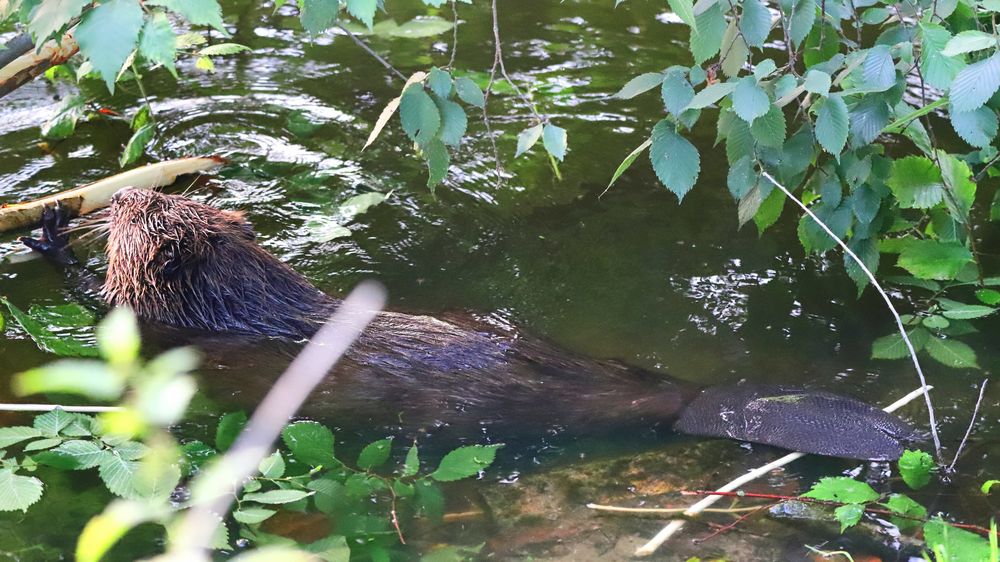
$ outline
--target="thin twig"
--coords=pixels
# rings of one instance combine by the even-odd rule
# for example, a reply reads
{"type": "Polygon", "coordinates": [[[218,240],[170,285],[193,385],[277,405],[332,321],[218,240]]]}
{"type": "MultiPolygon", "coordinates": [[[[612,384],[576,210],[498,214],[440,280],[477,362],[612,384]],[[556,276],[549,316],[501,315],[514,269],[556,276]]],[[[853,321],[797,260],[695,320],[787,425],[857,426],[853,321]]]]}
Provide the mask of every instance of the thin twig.
{"type": "Polygon", "coordinates": [[[385,290],[375,283],[365,282],[358,286],[343,302],[328,323],[322,327],[268,392],[233,445],[220,460],[204,471],[191,483],[192,505],[179,524],[176,538],[171,541],[170,553],[181,559],[196,562],[208,561],[208,547],[222,517],[228,512],[238,490],[271,450],[274,442],[289,419],[296,412],[315,386],[326,377],[330,370],[360,335],[384,304],[385,290]]]}
{"type": "Polygon", "coordinates": [[[490,79],[484,92],[483,115],[483,122],[494,153],[495,169],[497,180],[497,187],[499,187],[503,180],[503,170],[496,140],[491,127],[488,111],[488,103],[496,77],[496,73],[502,58],[502,50],[499,33],[498,16],[496,0],[492,1],[492,23],[495,46],[493,64],[490,71],[490,79]]]}
{"type": "MultiPolygon", "coordinates": [[[[914,347],[907,333],[900,315],[895,308],[886,292],[866,265],[848,246],[842,239],[838,236],[814,213],[785,187],[766,171],[762,170],[761,175],[773,184],[795,203],[811,218],[855,261],[861,270],[865,273],[872,285],[881,296],[896,321],[897,327],[908,350],[917,373],[921,387],[927,389],[927,382],[914,347]]],[[[924,391],[924,398],[928,412],[930,429],[934,444],[937,458],[939,464],[944,464],[940,441],[937,430],[934,409],[928,392],[924,391]]]]}
{"type": "MultiPolygon", "coordinates": [[[[733,480],[719,488],[717,492],[723,493],[730,492],[757,478],[803,457],[806,454],[797,452],[789,454],[755,469],[733,480]]],[[[665,542],[685,525],[686,521],[681,518],[670,522],[653,538],[634,552],[635,556],[647,556],[652,554],[665,542]]],[[[722,495],[709,495],[683,512],[685,517],[694,517],[721,499],[722,495]]],[[[932,387],[922,387],[911,392],[883,409],[885,412],[892,413],[928,391],[932,387]]]]}
{"type": "Polygon", "coordinates": [[[983,400],[986,387],[989,379],[987,378],[982,381],[978,398],[968,426],[964,436],[958,447],[952,462],[946,469],[946,473],[952,473],[961,453],[969,438],[978,417],[978,413],[983,400]]]}
{"type": "Polygon", "coordinates": [[[727,525],[717,528],[710,534],[705,537],[692,541],[698,544],[705,542],[717,536],[725,533],[733,529],[746,520],[756,514],[765,509],[769,509],[779,503],[771,503],[757,506],[750,512],[742,515],[732,522],[727,525]]]}
{"type": "Polygon", "coordinates": [[[401,80],[406,81],[407,77],[389,63],[389,62],[374,51],[371,47],[355,34],[341,24],[337,22],[336,27],[345,33],[361,48],[380,63],[388,70],[401,80]]]}
{"type": "Polygon", "coordinates": [[[453,14],[453,32],[451,53],[448,65],[449,70],[453,68],[456,59],[458,36],[458,25],[459,21],[457,11],[456,0],[451,0],[451,6],[453,14]]]}

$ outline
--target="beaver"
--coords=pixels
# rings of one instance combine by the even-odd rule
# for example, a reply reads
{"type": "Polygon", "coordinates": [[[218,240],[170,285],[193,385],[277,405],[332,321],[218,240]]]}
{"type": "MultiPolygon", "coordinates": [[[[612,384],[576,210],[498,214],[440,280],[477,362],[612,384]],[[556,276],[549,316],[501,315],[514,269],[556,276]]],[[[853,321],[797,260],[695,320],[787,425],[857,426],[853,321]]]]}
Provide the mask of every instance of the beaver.
{"type": "MultiPolygon", "coordinates": [[[[600,360],[568,352],[501,322],[489,322],[470,314],[439,318],[385,310],[378,314],[335,369],[331,383],[315,397],[331,419],[393,419],[401,429],[449,429],[460,434],[502,436],[527,427],[540,434],[570,428],[578,434],[637,424],[670,424],[681,433],[756,442],[803,452],[857,459],[897,460],[914,429],[896,417],[850,397],[793,387],[742,385],[707,389],[611,360],[600,360]]],[[[113,195],[106,219],[108,270],[100,293],[110,306],[129,306],[141,320],[184,329],[300,340],[310,337],[342,301],[325,293],[256,243],[256,232],[241,212],[218,209],[184,196],[127,188],[113,195]]],[[[67,263],[69,254],[62,213],[46,209],[41,239],[22,238],[30,247],[67,263]]]]}

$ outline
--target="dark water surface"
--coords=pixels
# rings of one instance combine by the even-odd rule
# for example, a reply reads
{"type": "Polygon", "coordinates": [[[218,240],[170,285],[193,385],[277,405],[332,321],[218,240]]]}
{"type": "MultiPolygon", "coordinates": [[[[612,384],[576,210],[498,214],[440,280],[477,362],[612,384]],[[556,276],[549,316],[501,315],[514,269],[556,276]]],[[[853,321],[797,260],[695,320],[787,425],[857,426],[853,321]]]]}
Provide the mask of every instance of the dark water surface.
{"type": "MultiPolygon", "coordinates": [[[[498,143],[510,177],[497,185],[492,149],[480,119],[470,118],[470,135],[454,157],[450,176],[433,197],[426,187],[426,172],[394,120],[371,149],[360,150],[382,107],[402,87],[345,37],[330,34],[307,42],[290,9],[244,1],[226,2],[227,23],[235,24],[235,41],[251,46],[254,54],[216,59],[217,73],[205,75],[185,59],[178,82],[162,70],[151,73],[145,82],[157,120],[158,136],[148,160],[222,153],[233,165],[194,189],[194,195],[222,208],[246,210],[267,248],[329,292],[343,292],[367,277],[387,285],[393,308],[434,313],[463,309],[494,313],[531,332],[586,355],[614,358],[700,384],[739,381],[798,384],[856,395],[874,403],[886,404],[917,386],[909,363],[868,360],[871,340],[894,329],[881,301],[869,291],[859,301],[837,255],[805,259],[795,236],[796,215],[787,207],[779,225],[760,238],[752,226],[737,231],[735,206],[725,188],[725,153],[713,148],[714,127],[700,127],[693,136],[703,155],[699,185],[681,204],[657,183],[645,157],[605,196],[599,197],[618,162],[646,137],[663,110],[655,91],[628,102],[606,98],[632,75],[687,62],[685,28],[670,22],[658,3],[638,3],[613,11],[610,2],[501,2],[501,25],[508,68],[547,115],[569,131],[570,148],[558,182],[538,148],[514,161],[514,134],[528,125],[529,110],[511,96],[499,95],[490,106],[494,127],[508,134],[498,143]],[[393,192],[388,201],[351,222],[352,235],[321,244],[307,225],[310,218],[327,216],[349,196],[372,191],[393,192]],[[286,124],[296,110],[320,127],[310,136],[296,136],[286,124]]],[[[119,172],[117,159],[130,131],[124,121],[100,119],[80,124],[76,135],[45,150],[39,147],[39,128],[71,89],[37,80],[5,98],[0,106],[0,202],[28,200],[119,172]]],[[[30,541],[61,547],[71,544],[81,524],[103,501],[95,480],[64,479],[24,518],[0,517],[0,533],[18,534],[33,521],[30,541]],[[36,524],[59,513],[59,526],[36,524]],[[69,489],[77,507],[62,509],[69,489]]],[[[999,388],[988,391],[973,447],[960,463],[955,486],[936,488],[925,496],[933,506],[982,524],[993,509],[981,499],[966,501],[981,480],[996,477],[999,388]]],[[[992,319],[967,341],[977,349],[984,372],[950,370],[926,360],[947,444],[954,446],[967,425],[979,381],[999,364],[992,319]]],[[[202,420],[233,398],[218,389],[265,386],[282,368],[288,352],[277,345],[231,363],[210,360],[203,372],[208,394],[197,403],[202,420]]],[[[0,264],[0,293],[22,307],[79,299],[59,270],[41,260],[0,264]]],[[[489,69],[493,54],[488,10],[461,4],[456,67],[480,71],[489,69]]],[[[449,62],[450,33],[427,39],[370,39],[405,75],[449,62]]],[[[50,360],[27,336],[10,327],[0,342],[0,399],[7,401],[11,374],[50,360]]],[[[128,85],[101,104],[130,116],[140,105],[138,94],[128,85]]],[[[838,472],[850,465],[815,458],[795,466],[810,477],[838,472]]],[[[425,11],[411,2],[391,9],[398,22],[425,11]]],[[[913,404],[901,415],[926,428],[923,405],[913,404]]],[[[622,444],[587,442],[589,454],[613,454],[622,444]]],[[[549,463],[571,463],[580,449],[549,452],[549,463]]],[[[11,234],[0,239],[0,255],[20,251],[11,234]]],[[[534,458],[535,450],[508,448],[503,454],[534,458]]],[[[103,258],[95,247],[89,265],[99,269],[103,258]]],[[[979,234],[996,245],[995,225],[979,234]]],[[[747,453],[734,443],[727,453],[738,458],[747,453]]],[[[196,420],[181,431],[203,431],[196,420]]],[[[632,448],[656,447],[649,440],[632,448]]]]}

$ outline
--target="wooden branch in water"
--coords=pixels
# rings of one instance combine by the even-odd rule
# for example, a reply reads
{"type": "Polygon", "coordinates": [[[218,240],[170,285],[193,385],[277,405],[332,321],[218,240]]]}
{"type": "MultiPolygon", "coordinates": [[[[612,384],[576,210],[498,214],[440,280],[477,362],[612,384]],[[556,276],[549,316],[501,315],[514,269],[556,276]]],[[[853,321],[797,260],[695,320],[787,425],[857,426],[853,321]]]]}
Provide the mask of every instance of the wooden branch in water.
{"type": "Polygon", "coordinates": [[[64,35],[59,42],[53,40],[45,43],[39,51],[35,52],[30,48],[24,53],[0,68],[0,98],[43,73],[50,67],[63,63],[78,52],[79,47],[71,32],[64,35]]]}

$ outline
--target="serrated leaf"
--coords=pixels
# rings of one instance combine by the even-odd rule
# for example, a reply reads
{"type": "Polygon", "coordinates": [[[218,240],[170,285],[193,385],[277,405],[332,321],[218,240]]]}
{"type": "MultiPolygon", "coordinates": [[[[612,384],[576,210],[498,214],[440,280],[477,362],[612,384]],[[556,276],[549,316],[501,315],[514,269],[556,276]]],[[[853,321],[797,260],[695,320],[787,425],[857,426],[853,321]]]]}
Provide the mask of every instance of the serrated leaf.
{"type": "Polygon", "coordinates": [[[229,448],[243,430],[247,422],[247,416],[243,411],[231,412],[222,416],[217,427],[215,438],[215,446],[218,451],[223,452],[229,449],[229,448]]]}
{"type": "Polygon", "coordinates": [[[233,518],[238,522],[249,525],[259,524],[269,518],[276,513],[276,511],[263,508],[247,507],[236,510],[233,513],[233,518]]]}
{"type": "Polygon", "coordinates": [[[694,89],[685,76],[683,71],[674,69],[665,73],[661,87],[661,95],[665,108],[671,115],[678,116],[685,110],[694,97],[694,89]]]}
{"type": "Polygon", "coordinates": [[[401,98],[399,111],[402,127],[408,136],[420,146],[425,146],[436,136],[441,124],[441,117],[436,105],[420,84],[414,84],[407,88],[401,98]]]}
{"type": "Polygon", "coordinates": [[[944,188],[940,170],[931,159],[919,156],[910,156],[894,161],[892,170],[886,184],[890,187],[901,208],[915,208],[924,209],[933,207],[942,201],[944,197],[944,188]]]}
{"type": "MultiPolygon", "coordinates": [[[[749,154],[741,158],[731,165],[727,177],[727,186],[730,193],[734,199],[738,201],[742,200],[751,189],[756,186],[759,175],[754,166],[753,159],[749,154]]],[[[740,225],[747,221],[741,220],[740,225]]],[[[741,219],[745,214],[741,212],[741,219]]]]}
{"type": "Polygon", "coordinates": [[[340,8],[340,1],[330,0],[302,0],[299,17],[302,26],[311,36],[315,36],[327,29],[335,22],[340,8]]]}
{"type": "Polygon", "coordinates": [[[427,185],[433,192],[433,188],[444,180],[450,166],[450,156],[444,144],[437,140],[432,140],[427,147],[424,152],[428,169],[428,178],[427,185]]]}
{"type": "Polygon", "coordinates": [[[652,132],[650,152],[650,160],[657,176],[661,183],[681,200],[693,188],[700,171],[700,158],[697,148],[687,140],[676,133],[674,124],[667,120],[662,120],[657,123],[652,132]]]}
{"type": "Polygon", "coordinates": [[[738,81],[732,95],[733,109],[739,117],[748,123],[752,124],[755,119],[764,115],[770,110],[770,101],[766,92],[757,84],[756,79],[751,76],[747,76],[738,81]]]}
{"type": "Polygon", "coordinates": [[[761,202],[757,212],[753,218],[758,231],[759,235],[763,235],[763,233],[777,222],[784,207],[786,199],[784,193],[776,189],[772,189],[770,194],[761,202]]]}
{"type": "Polygon", "coordinates": [[[939,298],[938,302],[943,310],[943,315],[948,318],[962,320],[980,318],[991,314],[996,311],[993,307],[974,304],[968,304],[959,302],[944,298],[939,298]]]}
{"type": "Polygon", "coordinates": [[[648,148],[652,143],[651,139],[647,139],[629,154],[621,163],[615,171],[606,189],[610,189],[613,185],[620,177],[634,162],[642,152],[648,148]]]}
{"type": "Polygon", "coordinates": [[[967,30],[959,33],[950,39],[940,53],[947,57],[953,57],[962,54],[981,50],[997,46],[997,39],[994,35],[985,33],[977,30],[967,30]]]}
{"type": "Polygon", "coordinates": [[[392,439],[383,439],[369,444],[360,452],[357,462],[358,469],[366,470],[370,470],[383,464],[388,460],[391,451],[392,439]]]}
{"type": "Polygon", "coordinates": [[[137,0],[110,0],[99,5],[83,15],[74,35],[79,45],[81,53],[89,59],[95,69],[104,80],[109,91],[114,92],[114,84],[120,70],[136,46],[144,22],[143,13],[137,0]]]}
{"type": "Polygon", "coordinates": [[[543,132],[542,139],[545,150],[552,156],[562,162],[566,154],[567,144],[567,134],[566,130],[550,123],[546,123],[543,128],[543,132]]]}
{"type": "Polygon", "coordinates": [[[24,452],[30,452],[43,450],[52,448],[63,442],[62,437],[57,437],[53,438],[41,439],[28,443],[24,448],[24,452]]]}
{"type": "Polygon", "coordinates": [[[759,183],[754,182],[750,189],[740,198],[737,209],[738,225],[740,228],[757,214],[763,202],[763,198],[759,183]]]}
{"type": "Polygon", "coordinates": [[[816,69],[811,69],[807,74],[804,81],[803,86],[807,92],[814,93],[825,97],[829,92],[832,82],[831,76],[827,73],[816,69]]]}
{"type": "Polygon", "coordinates": [[[807,69],[831,60],[840,51],[840,41],[841,33],[836,29],[826,22],[819,25],[814,25],[805,40],[805,45],[803,55],[803,61],[807,69]]]}
{"type": "Polygon", "coordinates": [[[242,502],[255,502],[270,505],[277,505],[291,503],[301,500],[314,494],[316,492],[288,489],[280,489],[257,493],[248,493],[243,495],[242,502]]]}
{"type": "Polygon", "coordinates": [[[686,24],[694,30],[697,30],[697,23],[694,11],[692,0],[668,0],[668,4],[673,12],[686,24]]]}
{"type": "Polygon", "coordinates": [[[995,111],[988,106],[984,106],[972,111],[962,112],[953,109],[948,113],[953,129],[962,139],[971,145],[980,148],[987,148],[998,133],[998,119],[995,111]]]}
{"type": "Polygon", "coordinates": [[[40,415],[35,418],[33,422],[34,428],[40,431],[45,436],[53,437],[75,420],[74,415],[60,408],[57,408],[53,410],[40,415]]]}
{"type": "Polygon", "coordinates": [[[943,55],[941,51],[950,39],[952,34],[939,24],[920,24],[922,39],[922,45],[920,61],[921,73],[926,83],[943,90],[948,88],[960,70],[965,67],[965,63],[959,58],[954,58],[943,55]]]}
{"type": "Polygon", "coordinates": [[[840,524],[840,532],[842,533],[859,522],[865,510],[864,505],[854,504],[849,504],[840,506],[834,509],[834,515],[836,519],[840,524]]]}
{"type": "Polygon", "coordinates": [[[628,81],[620,90],[611,96],[612,98],[625,99],[630,99],[638,95],[657,87],[661,85],[664,75],[658,72],[649,72],[637,76],[628,81]]]}
{"type": "Polygon", "coordinates": [[[315,422],[296,422],[286,427],[282,432],[282,439],[297,460],[311,466],[318,466],[333,467],[339,464],[334,455],[334,435],[327,427],[315,422]]]}
{"type": "Polygon", "coordinates": [[[81,14],[82,10],[90,3],[86,0],[46,0],[39,3],[37,7],[32,13],[28,28],[34,39],[34,45],[42,45],[58,31],[62,29],[72,20],[81,14]]]}
{"type": "Polygon", "coordinates": [[[825,98],[819,109],[817,115],[815,133],[817,140],[824,150],[836,157],[842,152],[847,140],[849,123],[849,112],[845,103],[840,95],[835,94],[825,98]]]}
{"type": "Polygon", "coordinates": [[[83,440],[72,440],[64,442],[50,452],[69,458],[72,462],[72,470],[78,470],[88,469],[99,465],[104,456],[107,454],[100,445],[93,441],[83,440]]]}
{"type": "Polygon", "coordinates": [[[739,27],[746,42],[752,47],[762,47],[770,31],[771,25],[771,16],[769,11],[765,5],[759,0],[744,0],[742,3],[742,14],[739,21],[739,27]]]}
{"type": "Polygon", "coordinates": [[[434,101],[438,108],[442,121],[439,136],[440,140],[447,145],[454,146],[458,146],[465,134],[467,129],[468,120],[465,112],[460,105],[452,101],[436,97],[434,101]]]}
{"type": "Polygon", "coordinates": [[[491,465],[495,458],[497,449],[503,445],[492,445],[486,446],[475,445],[458,448],[448,453],[441,461],[438,467],[429,477],[440,482],[449,482],[474,476],[491,465]]]}
{"type": "Polygon", "coordinates": [[[969,531],[948,524],[939,518],[926,522],[923,527],[924,538],[929,549],[933,552],[944,552],[943,556],[935,556],[936,562],[991,562],[997,558],[996,553],[990,541],[969,531]]]}
{"type": "Polygon", "coordinates": [[[890,521],[902,530],[905,530],[919,525],[919,521],[925,519],[927,515],[927,509],[910,498],[902,494],[891,494],[884,505],[892,511],[906,517],[891,517],[890,521]]]}
{"type": "MultiPolygon", "coordinates": [[[[878,269],[880,253],[878,249],[878,244],[874,239],[868,238],[860,238],[856,235],[848,241],[848,245],[852,251],[857,255],[868,269],[874,274],[878,269]]],[[[854,259],[845,254],[844,259],[845,270],[858,287],[859,292],[867,286],[870,280],[854,259]]]]}
{"type": "MultiPolygon", "coordinates": [[[[872,345],[872,352],[871,357],[874,359],[901,359],[910,355],[902,336],[897,332],[879,338],[874,341],[872,345]]],[[[930,338],[930,333],[925,329],[921,327],[915,327],[907,330],[907,334],[916,353],[922,350],[930,338]]]]}
{"type": "Polygon", "coordinates": [[[893,60],[888,45],[877,45],[868,50],[862,66],[862,74],[865,85],[868,90],[879,92],[887,90],[896,84],[896,72],[893,60]]]}
{"type": "Polygon", "coordinates": [[[1000,52],[986,59],[969,65],[958,73],[951,85],[949,93],[949,98],[954,109],[958,111],[972,111],[984,105],[1000,88],[1000,52]]]}
{"type": "Polygon", "coordinates": [[[36,427],[18,426],[4,427],[0,428],[0,449],[4,449],[10,446],[25,440],[42,436],[42,431],[36,427]]]}
{"type": "Polygon", "coordinates": [[[372,29],[374,17],[377,9],[377,0],[346,0],[346,8],[349,13],[360,21],[370,29],[372,29]]]}
{"type": "Polygon", "coordinates": [[[901,456],[898,462],[899,471],[901,476],[906,484],[913,489],[918,489],[924,487],[929,483],[932,471],[935,465],[933,458],[927,453],[922,451],[906,450],[901,456]]]}
{"type": "Polygon", "coordinates": [[[684,109],[686,110],[693,109],[699,109],[707,107],[717,102],[721,99],[735,90],[736,86],[736,82],[724,82],[709,85],[704,88],[695,95],[684,109]]]}
{"type": "Polygon", "coordinates": [[[112,454],[102,455],[98,470],[98,474],[110,492],[123,498],[134,498],[138,496],[135,488],[136,478],[141,466],[139,462],[125,459],[118,455],[112,454]]]}
{"type": "Polygon", "coordinates": [[[43,482],[37,478],[18,475],[9,469],[0,469],[0,511],[24,511],[39,500],[43,493],[43,482]]]}
{"type": "Polygon", "coordinates": [[[833,501],[851,504],[861,504],[879,499],[879,494],[872,489],[869,484],[846,477],[823,477],[809,491],[801,496],[826,501],[833,501]]]}
{"type": "Polygon", "coordinates": [[[437,96],[443,100],[448,99],[451,94],[453,87],[453,81],[449,72],[435,67],[428,73],[427,83],[430,88],[437,96]]]}
{"type": "Polygon", "coordinates": [[[768,112],[766,114],[755,119],[751,125],[750,130],[753,137],[758,143],[764,146],[782,149],[786,135],[786,123],[783,111],[775,105],[770,105],[768,112]]]}
{"type": "Polygon", "coordinates": [[[416,443],[414,443],[408,451],[404,461],[403,468],[400,474],[403,477],[408,477],[416,475],[419,470],[419,455],[416,443]]]}
{"type": "Polygon", "coordinates": [[[914,240],[901,251],[897,264],[916,277],[921,279],[948,280],[954,279],[962,268],[973,260],[971,252],[961,244],[955,243],[944,243],[932,240],[914,240]]]}
{"type": "Polygon", "coordinates": [[[134,162],[140,158],[144,152],[146,147],[152,139],[155,133],[155,127],[151,123],[145,125],[133,134],[126,145],[120,157],[119,163],[122,168],[134,162]]]}
{"type": "Polygon", "coordinates": [[[879,96],[867,95],[859,102],[850,113],[850,130],[853,146],[865,146],[874,141],[889,122],[890,116],[890,109],[887,103],[879,96]]]}
{"type": "Polygon", "coordinates": [[[263,477],[268,478],[279,478],[284,475],[286,466],[284,459],[279,451],[275,451],[259,463],[258,470],[263,477]]]}
{"type": "Polygon", "coordinates": [[[201,56],[224,56],[236,54],[242,52],[251,51],[250,47],[241,44],[228,42],[230,43],[219,43],[200,49],[197,54],[201,56]]]}
{"type": "Polygon", "coordinates": [[[727,28],[727,22],[718,3],[713,3],[708,9],[696,15],[696,27],[692,27],[690,33],[690,48],[696,64],[700,65],[720,52],[722,40],[727,28]]]}
{"type": "Polygon", "coordinates": [[[471,79],[467,77],[461,77],[456,79],[454,84],[456,92],[459,98],[466,103],[482,109],[485,105],[485,96],[481,88],[471,79]]]}
{"type": "Polygon", "coordinates": [[[142,30],[139,42],[139,52],[145,59],[154,64],[162,64],[172,75],[177,76],[175,64],[176,52],[176,37],[175,32],[165,13],[157,11],[147,20],[142,30]]]}
{"type": "Polygon", "coordinates": [[[399,106],[401,99],[399,96],[389,101],[383,109],[362,149],[363,151],[365,149],[373,143],[388,122],[399,106]]]}
{"type": "Polygon", "coordinates": [[[87,342],[79,341],[72,337],[63,337],[55,334],[45,326],[5,298],[0,297],[0,301],[6,306],[15,320],[28,334],[41,350],[63,356],[74,356],[93,357],[98,355],[97,350],[87,342]]]}
{"type": "Polygon", "coordinates": [[[542,136],[543,124],[540,123],[536,125],[525,129],[518,134],[515,159],[532,148],[542,136]]]}
{"type": "Polygon", "coordinates": [[[747,61],[750,54],[749,48],[741,33],[738,30],[737,23],[735,19],[730,22],[721,40],[720,62],[720,66],[724,75],[731,78],[736,77],[747,61]]]}
{"type": "Polygon", "coordinates": [[[146,0],[144,4],[162,6],[182,16],[194,25],[208,25],[219,31],[225,36],[229,35],[223,24],[221,7],[217,0],[146,0]]]}
{"type": "Polygon", "coordinates": [[[798,49],[802,42],[809,34],[815,23],[817,10],[815,0],[795,0],[793,5],[791,17],[789,21],[789,28],[788,33],[794,47],[798,49]]]}

